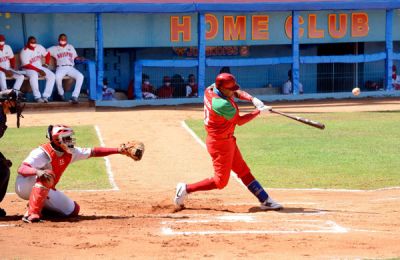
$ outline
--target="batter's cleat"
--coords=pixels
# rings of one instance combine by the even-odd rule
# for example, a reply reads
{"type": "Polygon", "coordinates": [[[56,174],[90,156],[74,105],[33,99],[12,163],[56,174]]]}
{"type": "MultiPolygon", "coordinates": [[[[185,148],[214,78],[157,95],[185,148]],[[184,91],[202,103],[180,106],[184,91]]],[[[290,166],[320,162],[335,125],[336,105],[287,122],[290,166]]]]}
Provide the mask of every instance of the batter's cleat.
{"type": "Polygon", "coordinates": [[[5,217],[6,215],[6,211],[4,209],[0,208],[0,217],[5,217]]]}
{"type": "Polygon", "coordinates": [[[49,102],[48,98],[43,98],[44,103],[48,103],[49,102]]]}
{"type": "Polygon", "coordinates": [[[25,215],[22,217],[22,221],[26,223],[33,223],[42,222],[41,218],[40,220],[40,215],[36,214],[32,214],[30,215],[25,215]]]}
{"type": "Polygon", "coordinates": [[[279,210],[283,209],[283,206],[275,201],[269,196],[265,202],[261,203],[260,208],[262,210],[279,210]]]}
{"type": "Polygon", "coordinates": [[[44,103],[44,100],[41,98],[37,98],[34,100],[38,103],[44,103]]]}
{"type": "Polygon", "coordinates": [[[176,192],[174,200],[174,204],[179,207],[183,207],[184,205],[184,200],[188,193],[187,194],[186,188],[186,184],[184,183],[178,183],[176,187],[176,192]]]}

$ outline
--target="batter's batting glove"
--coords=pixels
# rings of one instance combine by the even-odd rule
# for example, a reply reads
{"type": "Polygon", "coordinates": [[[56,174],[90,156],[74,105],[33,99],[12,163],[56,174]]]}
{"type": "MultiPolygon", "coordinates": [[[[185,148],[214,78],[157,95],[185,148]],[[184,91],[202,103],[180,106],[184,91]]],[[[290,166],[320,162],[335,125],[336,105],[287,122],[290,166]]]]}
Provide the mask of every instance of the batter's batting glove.
{"type": "Polygon", "coordinates": [[[253,105],[257,108],[264,106],[264,103],[262,101],[255,97],[253,97],[252,101],[253,105]]]}
{"type": "Polygon", "coordinates": [[[257,107],[257,109],[261,112],[269,111],[273,108],[270,106],[262,105],[264,106],[257,107]]]}

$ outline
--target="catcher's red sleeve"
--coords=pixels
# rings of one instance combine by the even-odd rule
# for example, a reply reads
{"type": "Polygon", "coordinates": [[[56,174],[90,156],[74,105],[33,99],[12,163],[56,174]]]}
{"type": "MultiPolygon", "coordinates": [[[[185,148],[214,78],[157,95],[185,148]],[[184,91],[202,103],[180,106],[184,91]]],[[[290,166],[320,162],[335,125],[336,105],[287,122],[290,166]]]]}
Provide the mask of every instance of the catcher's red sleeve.
{"type": "Polygon", "coordinates": [[[18,170],[18,173],[23,176],[25,177],[32,176],[36,175],[37,169],[32,167],[32,166],[26,163],[22,163],[18,170]]]}
{"type": "Polygon", "coordinates": [[[112,148],[98,147],[94,147],[91,152],[91,156],[89,157],[102,157],[114,154],[118,154],[119,152],[119,148],[112,148]]]}

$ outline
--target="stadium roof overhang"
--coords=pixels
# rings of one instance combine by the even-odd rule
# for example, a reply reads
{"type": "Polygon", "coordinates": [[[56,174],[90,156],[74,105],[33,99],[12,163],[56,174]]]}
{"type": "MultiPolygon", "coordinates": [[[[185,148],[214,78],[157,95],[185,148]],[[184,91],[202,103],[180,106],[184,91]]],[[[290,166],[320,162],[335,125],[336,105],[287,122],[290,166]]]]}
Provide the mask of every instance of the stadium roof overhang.
{"type": "Polygon", "coordinates": [[[197,0],[193,1],[177,0],[117,0],[113,1],[107,0],[40,0],[1,0],[0,7],[0,12],[23,13],[175,13],[198,12],[254,12],[277,11],[285,11],[292,10],[296,11],[311,10],[345,10],[368,9],[395,9],[400,8],[400,0],[302,0],[298,1],[292,0],[254,0],[250,1],[240,0],[197,0]]]}

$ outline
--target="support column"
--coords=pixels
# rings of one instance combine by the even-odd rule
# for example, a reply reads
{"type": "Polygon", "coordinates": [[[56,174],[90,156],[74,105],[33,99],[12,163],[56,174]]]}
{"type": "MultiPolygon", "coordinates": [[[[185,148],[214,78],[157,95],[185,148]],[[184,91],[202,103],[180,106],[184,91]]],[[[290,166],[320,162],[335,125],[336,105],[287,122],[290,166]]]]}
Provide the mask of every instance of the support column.
{"type": "Polygon", "coordinates": [[[203,13],[198,13],[198,66],[198,93],[199,97],[203,97],[204,96],[205,84],[205,78],[206,58],[206,45],[205,30],[206,32],[205,25],[205,14],[203,13]]]}
{"type": "Polygon", "coordinates": [[[297,11],[292,11],[292,55],[293,59],[292,68],[292,82],[293,94],[298,96],[299,92],[299,71],[300,67],[299,58],[299,15],[297,11]]]}

